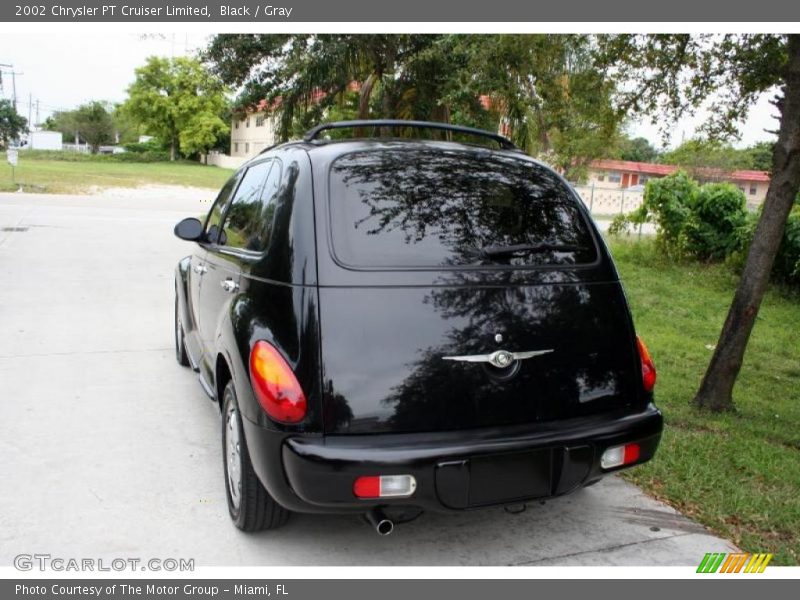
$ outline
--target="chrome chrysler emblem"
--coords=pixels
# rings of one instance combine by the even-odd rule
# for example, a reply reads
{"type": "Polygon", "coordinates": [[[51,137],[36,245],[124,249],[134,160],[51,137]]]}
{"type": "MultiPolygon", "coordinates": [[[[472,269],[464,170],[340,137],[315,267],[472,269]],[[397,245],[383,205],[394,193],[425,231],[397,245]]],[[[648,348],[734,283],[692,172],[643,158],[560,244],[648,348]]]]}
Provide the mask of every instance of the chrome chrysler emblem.
{"type": "Polygon", "coordinates": [[[553,352],[553,349],[538,350],[518,352],[512,352],[502,349],[488,354],[453,356],[443,356],[443,360],[478,363],[488,363],[497,368],[502,369],[509,367],[512,363],[553,352]]]}

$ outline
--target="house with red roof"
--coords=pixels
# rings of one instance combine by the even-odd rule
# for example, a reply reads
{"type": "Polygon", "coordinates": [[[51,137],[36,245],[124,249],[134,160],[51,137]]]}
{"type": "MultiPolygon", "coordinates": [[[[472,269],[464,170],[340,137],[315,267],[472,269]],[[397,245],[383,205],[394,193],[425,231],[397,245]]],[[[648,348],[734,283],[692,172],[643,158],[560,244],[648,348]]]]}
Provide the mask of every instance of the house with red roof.
{"type": "Polygon", "coordinates": [[[730,182],[744,192],[749,205],[758,205],[764,201],[770,181],[769,173],[764,171],[744,170],[725,171],[720,169],[704,168],[689,168],[670,165],[608,159],[599,159],[590,163],[588,171],[588,184],[596,187],[608,189],[640,189],[650,179],[663,177],[683,169],[700,182],[730,182]]]}
{"type": "MultiPolygon", "coordinates": [[[[234,113],[231,124],[231,157],[242,159],[246,159],[256,155],[266,148],[277,143],[277,122],[275,110],[281,106],[282,99],[279,97],[271,101],[262,100],[256,105],[247,108],[234,113]]],[[[325,98],[328,94],[324,90],[318,89],[312,91],[310,98],[311,104],[316,104],[325,98]]],[[[353,81],[348,86],[349,91],[360,91],[360,83],[353,81]]]]}

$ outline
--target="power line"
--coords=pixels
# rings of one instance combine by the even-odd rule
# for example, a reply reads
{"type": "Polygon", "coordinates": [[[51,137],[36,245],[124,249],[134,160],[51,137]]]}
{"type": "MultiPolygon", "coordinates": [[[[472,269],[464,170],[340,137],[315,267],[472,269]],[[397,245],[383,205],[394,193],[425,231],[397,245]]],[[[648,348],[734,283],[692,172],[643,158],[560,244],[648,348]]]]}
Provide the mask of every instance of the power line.
{"type": "Polygon", "coordinates": [[[25,74],[22,72],[18,72],[14,71],[14,66],[11,64],[6,64],[0,63],[0,91],[2,88],[2,75],[3,73],[12,75],[12,95],[14,107],[15,111],[17,111],[17,104],[16,81],[16,76],[25,74]],[[9,71],[3,71],[2,68],[3,66],[11,70],[9,71]]]}

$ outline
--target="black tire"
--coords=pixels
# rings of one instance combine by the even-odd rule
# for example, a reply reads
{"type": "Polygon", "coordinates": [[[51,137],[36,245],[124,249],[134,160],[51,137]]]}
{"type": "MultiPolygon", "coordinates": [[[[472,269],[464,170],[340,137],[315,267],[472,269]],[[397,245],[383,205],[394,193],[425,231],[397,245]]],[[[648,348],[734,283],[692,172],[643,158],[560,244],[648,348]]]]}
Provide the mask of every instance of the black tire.
{"type": "Polygon", "coordinates": [[[222,445],[226,496],[230,515],[237,528],[248,532],[275,529],[285,524],[291,513],[275,501],[266,490],[254,472],[244,436],[233,382],[229,381],[223,393],[222,432],[222,445]],[[233,479],[229,474],[229,468],[238,463],[239,474],[239,495],[232,494],[233,479]],[[229,453],[228,443],[231,436],[235,443],[238,439],[238,451],[229,453]]]}
{"type": "Polygon", "coordinates": [[[183,328],[179,318],[179,311],[177,290],[176,289],[175,298],[174,325],[176,360],[182,366],[189,367],[190,363],[188,357],[185,346],[183,328]]]}

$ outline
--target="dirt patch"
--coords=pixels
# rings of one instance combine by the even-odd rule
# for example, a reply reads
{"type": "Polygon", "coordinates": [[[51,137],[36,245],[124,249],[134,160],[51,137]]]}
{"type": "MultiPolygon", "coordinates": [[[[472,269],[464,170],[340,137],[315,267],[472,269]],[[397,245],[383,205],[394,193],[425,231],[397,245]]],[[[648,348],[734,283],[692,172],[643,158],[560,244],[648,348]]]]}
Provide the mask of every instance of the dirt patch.
{"type": "Polygon", "coordinates": [[[131,200],[192,200],[207,202],[212,201],[218,193],[217,189],[186,186],[166,185],[156,185],[152,184],[138,187],[112,187],[108,188],[92,187],[88,194],[108,198],[131,200]]]}

